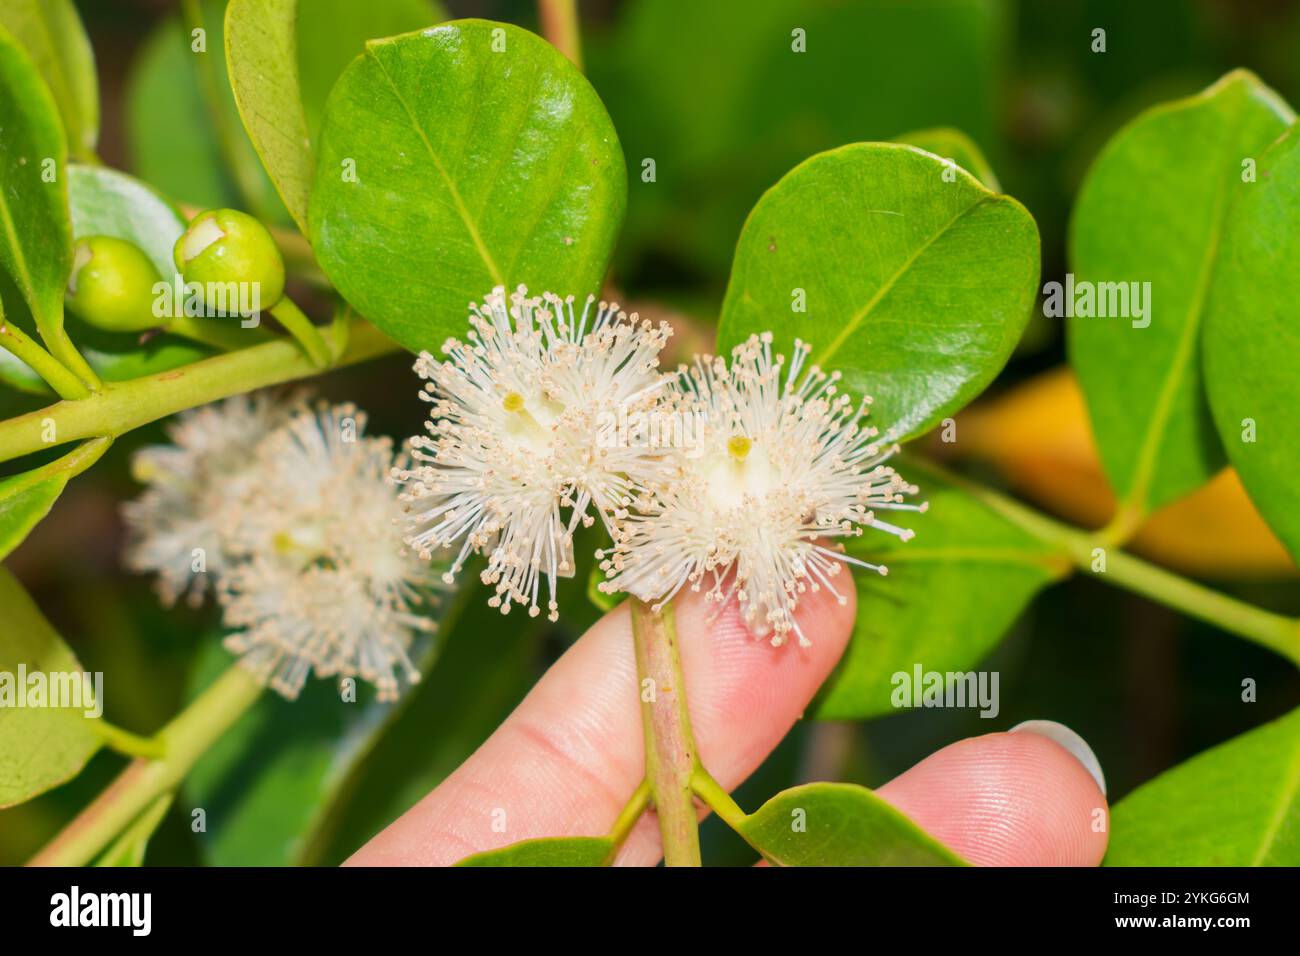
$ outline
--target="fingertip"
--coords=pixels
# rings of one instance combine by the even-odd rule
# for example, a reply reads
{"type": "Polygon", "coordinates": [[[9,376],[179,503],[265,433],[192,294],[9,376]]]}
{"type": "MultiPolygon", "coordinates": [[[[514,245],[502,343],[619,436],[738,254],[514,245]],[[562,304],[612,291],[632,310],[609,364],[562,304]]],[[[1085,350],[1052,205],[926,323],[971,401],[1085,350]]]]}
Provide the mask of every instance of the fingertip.
{"type": "Polygon", "coordinates": [[[1104,856],[1107,844],[1108,810],[1106,799],[1090,769],[1060,743],[1030,726],[1007,733],[996,733],[963,740],[942,749],[881,788],[879,794],[971,863],[988,866],[1096,866],[1104,856]]]}

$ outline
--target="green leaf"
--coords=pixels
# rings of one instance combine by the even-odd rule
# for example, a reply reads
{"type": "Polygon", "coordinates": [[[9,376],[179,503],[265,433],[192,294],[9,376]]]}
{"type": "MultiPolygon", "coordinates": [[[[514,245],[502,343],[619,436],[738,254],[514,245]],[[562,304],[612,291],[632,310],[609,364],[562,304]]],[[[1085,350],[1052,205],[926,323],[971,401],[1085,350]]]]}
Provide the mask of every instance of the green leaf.
{"type": "Polygon", "coordinates": [[[22,44],[46,83],[61,116],[71,152],[80,157],[94,156],[99,120],[98,93],[93,52],[72,0],[0,0],[0,24],[22,44]]]}
{"type": "Polygon", "coordinates": [[[93,439],[82,444],[73,451],[54,461],[33,470],[0,480],[0,561],[7,557],[48,513],[71,477],[88,467],[104,453],[110,443],[110,439],[93,439]]]}
{"type": "MultiPolygon", "coordinates": [[[[185,783],[186,800],[207,812],[207,828],[199,837],[207,861],[212,865],[281,866],[297,864],[354,764],[365,755],[396,709],[394,704],[376,702],[368,685],[359,687],[356,702],[344,702],[336,681],[312,679],[294,702],[273,693],[265,694],[198,762],[185,783]],[[241,781],[237,789],[230,786],[231,780],[241,781]]],[[[230,664],[230,657],[215,640],[208,642],[199,660],[193,687],[200,690],[230,664]]]]}
{"type": "Polygon", "coordinates": [[[299,16],[297,20],[297,55],[302,104],[314,143],[320,128],[327,98],[332,87],[349,63],[363,52],[366,41],[406,33],[436,24],[447,18],[441,5],[430,0],[311,0],[308,16],[299,16]]]}
{"type": "Polygon", "coordinates": [[[1296,280],[1300,249],[1300,135],[1295,128],[1258,158],[1257,181],[1248,185],[1230,213],[1224,236],[1223,262],[1209,293],[1202,344],[1207,392],[1222,443],[1257,508],[1300,563],[1300,490],[1295,479],[1300,472],[1300,418],[1296,413],[1296,364],[1300,351],[1300,326],[1296,321],[1296,280]]]}
{"type": "Polygon", "coordinates": [[[1048,584],[1069,572],[1069,565],[1048,546],[957,486],[910,457],[898,465],[901,474],[920,487],[920,497],[930,503],[927,513],[906,514],[903,524],[917,533],[909,543],[870,529],[850,543],[849,554],[889,569],[886,577],[870,571],[855,572],[858,592],[858,614],[850,644],[836,671],[824,686],[814,711],[817,719],[864,719],[895,712],[896,675],[904,674],[910,686],[915,668],[942,673],[971,670],[997,645],[1036,594],[1048,584]]]}
{"type": "Polygon", "coordinates": [[[947,127],[912,131],[895,137],[893,141],[917,147],[956,164],[978,179],[986,188],[994,192],[1000,192],[1001,188],[997,177],[977,144],[962,131],[947,127]]]}
{"type": "MultiPolygon", "coordinates": [[[[474,587],[463,587],[454,598],[464,606],[449,612],[454,621],[440,621],[442,647],[436,665],[409,694],[403,706],[370,753],[352,766],[313,842],[297,861],[307,865],[330,865],[341,862],[450,775],[494,732],[534,685],[540,673],[538,658],[546,627],[545,617],[524,619],[510,627],[500,627],[500,613],[486,604],[474,587]]],[[[477,571],[466,569],[463,580],[472,582],[477,571]]]]}
{"type": "Polygon", "coordinates": [[[738,832],[771,863],[786,866],[964,866],[966,862],[869,789],[850,784],[812,783],[780,792],[738,825],[738,832]]]}
{"type": "Polygon", "coordinates": [[[304,233],[307,229],[307,211],[314,169],[314,159],[299,87],[295,28],[299,0],[230,0],[225,16],[225,46],[227,67],[233,93],[245,128],[285,206],[304,233]]]}
{"type": "Polygon", "coordinates": [[[464,19],[418,33],[374,42],[344,72],[329,99],[319,148],[320,161],[311,204],[312,243],[323,269],[346,299],[378,327],[411,350],[436,349],[448,335],[465,333],[466,306],[499,285],[582,295],[599,290],[626,205],[626,173],[616,134],[599,98],[581,73],[547,42],[517,26],[464,19]]]}
{"type": "Polygon", "coordinates": [[[1300,712],[1296,711],[1203,753],[1161,775],[1132,792],[1111,810],[1109,849],[1104,863],[1111,866],[1300,866],[1300,712]]]}
{"type": "MultiPolygon", "coordinates": [[[[100,737],[84,711],[93,707],[90,701],[73,708],[0,706],[0,808],[23,802],[64,782],[76,775],[100,746],[100,737]]],[[[23,587],[8,570],[0,567],[0,676],[0,695],[23,693],[27,688],[15,686],[20,665],[26,674],[76,675],[80,686],[81,664],[40,612],[23,587]]]]}
{"type": "Polygon", "coordinates": [[[0,264],[12,279],[43,335],[57,334],[62,327],[64,290],[71,263],[71,239],[66,190],[66,143],[55,105],[31,61],[8,33],[0,29],[0,179],[0,264]],[[46,182],[46,171],[55,173],[54,182],[46,182]]]}
{"type": "Polygon", "coordinates": [[[168,279],[176,273],[172,251],[176,241],[184,231],[186,223],[177,209],[149,186],[126,174],[106,167],[74,164],[68,167],[69,201],[74,239],[98,235],[111,236],[130,241],[146,253],[163,279],[168,279]]]}
{"type": "Polygon", "coordinates": [[[1238,69],[1196,96],[1154,107],[1127,125],[1107,144],[1089,172],[1076,203],[1070,229],[1070,258],[1076,283],[1150,283],[1146,318],[1076,316],[1068,321],[1069,354],[1084,393],[1105,472],[1134,519],[1195,489],[1223,467],[1224,453],[1213,427],[1203,389],[1199,340],[1207,292],[1225,266],[1224,254],[1236,255],[1224,241],[1224,225],[1234,201],[1259,186],[1242,182],[1242,159],[1257,156],[1293,122],[1290,108],[1252,74],[1238,69]]]}
{"type": "Polygon", "coordinates": [[[1009,356],[1027,320],[1035,296],[1039,262],[1038,235],[1033,219],[1016,200],[991,193],[969,174],[915,148],[897,144],[853,144],[812,157],[785,176],[755,206],[740,237],[719,327],[719,349],[728,349],[752,334],[772,330],[782,351],[797,337],[812,344],[811,361],[842,372],[849,392],[874,396],[874,418],[900,438],[915,437],[967,403],[992,380],[1009,356]]]}
{"type": "Polygon", "coordinates": [[[454,864],[459,867],[597,867],[607,865],[617,847],[612,840],[602,837],[576,837],[572,838],[542,838],[523,841],[495,850],[475,854],[454,864]]]}

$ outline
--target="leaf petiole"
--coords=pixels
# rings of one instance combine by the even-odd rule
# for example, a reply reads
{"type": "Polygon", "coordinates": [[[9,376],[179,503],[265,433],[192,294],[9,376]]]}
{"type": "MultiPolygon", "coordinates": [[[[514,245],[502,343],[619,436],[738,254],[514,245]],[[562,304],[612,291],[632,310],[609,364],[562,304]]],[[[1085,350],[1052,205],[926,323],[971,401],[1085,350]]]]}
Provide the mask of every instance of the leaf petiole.
{"type": "Polygon", "coordinates": [[[607,837],[614,843],[615,852],[624,843],[632,828],[644,813],[649,804],[651,793],[651,787],[648,779],[643,779],[627,803],[621,811],[607,837]]]}
{"type": "Polygon", "coordinates": [[[697,764],[692,776],[691,784],[693,792],[730,827],[738,832],[747,815],[724,788],[717,782],[701,764],[697,764]]]}
{"type": "Polygon", "coordinates": [[[90,394],[86,385],[64,365],[56,359],[44,348],[14,325],[8,323],[0,313],[0,345],[26,364],[43,379],[58,396],[65,400],[75,400],[84,398],[90,394]]]}
{"type": "Polygon", "coordinates": [[[292,300],[285,296],[270,310],[272,316],[295,338],[318,368],[325,368],[332,364],[334,357],[331,349],[320,331],[292,300]]]}
{"type": "Polygon", "coordinates": [[[118,727],[99,717],[93,724],[94,730],[101,738],[106,746],[126,756],[151,758],[158,758],[164,755],[164,743],[157,737],[146,737],[135,734],[118,727]]]}

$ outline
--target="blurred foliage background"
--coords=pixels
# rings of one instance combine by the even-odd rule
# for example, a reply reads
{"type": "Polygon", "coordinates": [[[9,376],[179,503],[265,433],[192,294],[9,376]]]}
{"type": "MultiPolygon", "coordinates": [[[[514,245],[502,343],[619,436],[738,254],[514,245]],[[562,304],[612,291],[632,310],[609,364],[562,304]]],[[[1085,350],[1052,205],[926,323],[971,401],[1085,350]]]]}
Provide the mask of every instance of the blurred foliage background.
{"type": "MultiPolygon", "coordinates": [[[[1291,101],[1300,103],[1300,0],[581,0],[586,69],[618,128],[629,166],[629,213],[613,273],[626,306],[674,321],[683,352],[709,346],[740,225],[761,192],[810,154],[848,142],[891,139],[913,130],[946,125],[964,130],[984,149],[1005,190],[1030,208],[1042,234],[1044,283],[1065,273],[1064,235],[1073,195],[1098,148],[1116,128],[1150,103],[1198,91],[1233,66],[1247,66],[1291,101]],[[807,30],[808,54],[790,56],[790,30],[807,30]],[[1091,32],[1100,26],[1108,34],[1105,54],[1090,52],[1091,32]],[[655,181],[642,181],[644,159],[654,159],[655,181]]],[[[394,710],[367,704],[344,724],[327,682],[315,682],[296,706],[267,698],[200,766],[148,850],[150,864],[338,862],[445,776],[489,734],[554,658],[595,618],[578,575],[559,625],[498,616],[474,593],[445,612],[454,618],[432,674],[394,710]],[[207,810],[207,832],[193,832],[191,807],[207,810]]],[[[875,786],[950,741],[1036,718],[1059,719],[1082,733],[1102,759],[1113,802],[1165,768],[1297,706],[1300,681],[1285,660],[1135,597],[1078,577],[1041,594],[982,668],[1000,671],[1002,712],[992,721],[969,711],[918,710],[863,724],[801,724],[737,796],[747,808],[784,786],[811,779],[841,779],[875,786]],[[1258,682],[1258,703],[1240,700],[1245,677],[1258,682]]],[[[76,481],[9,563],[90,670],[106,672],[107,718],[134,731],[152,732],[180,707],[190,686],[224,662],[213,608],[163,610],[145,580],[123,572],[119,503],[137,492],[126,468],[131,450],[163,438],[157,424],[122,438],[101,465],[76,481]]],[[[174,4],[165,0],[78,0],[98,58],[103,113],[102,156],[189,205],[238,205],[272,218],[286,219],[268,183],[224,169],[174,4]]],[[[1063,363],[1062,327],[1039,314],[1003,377],[963,418],[983,433],[1029,432],[1028,452],[978,454],[968,466],[1075,519],[1102,523],[1108,504],[1071,391],[1025,392],[1023,384],[1063,363]],[[1074,429],[1080,464],[1043,440],[1074,429]]],[[[1264,606],[1300,614],[1294,567],[1283,560],[1215,552],[1192,514],[1178,517],[1163,555],[1216,585],[1264,606]]],[[[324,396],[353,399],[372,414],[372,430],[401,437],[418,432],[423,409],[405,356],[331,374],[316,385],[324,396]]],[[[0,815],[0,864],[24,860],[119,770],[123,758],[102,752],[76,781],[0,815]]],[[[514,1],[386,4],[379,36],[447,17],[482,16],[536,28],[534,4],[514,1]]],[[[706,859],[747,864],[754,856],[722,826],[705,826],[706,859]]],[[[203,5],[211,50],[220,51],[220,1],[203,5]]],[[[4,415],[40,405],[39,399],[0,392],[4,415]]],[[[1211,497],[1202,508],[1236,516],[1211,497]]]]}

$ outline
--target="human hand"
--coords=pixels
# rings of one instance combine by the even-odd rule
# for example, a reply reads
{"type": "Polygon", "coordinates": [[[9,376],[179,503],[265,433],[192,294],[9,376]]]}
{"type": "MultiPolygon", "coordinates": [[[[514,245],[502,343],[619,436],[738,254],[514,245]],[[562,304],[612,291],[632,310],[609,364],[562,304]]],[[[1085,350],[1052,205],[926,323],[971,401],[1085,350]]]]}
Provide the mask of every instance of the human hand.
{"type": "MultiPolygon", "coordinates": [[[[564,654],[495,733],[443,783],[354,854],[350,865],[449,865],[473,853],[536,837],[604,835],[644,775],[644,742],[629,612],[625,604],[607,614],[564,654]]],[[[1007,733],[993,733],[952,743],[878,789],[877,793],[963,857],[976,865],[1097,865],[1106,851],[1107,833],[1094,831],[1095,810],[1107,808],[1099,782],[1071,750],[1096,763],[1085,743],[1061,725],[1035,722],[1007,733]]],[[[754,771],[789,731],[845,650],[855,616],[852,588],[844,606],[824,591],[806,596],[798,617],[813,646],[776,648],[754,639],[731,607],[719,616],[694,593],[675,602],[687,700],[702,761],[723,787],[733,789],[754,771]]],[[[652,865],[661,857],[657,823],[652,812],[637,822],[616,859],[620,865],[652,865]]]]}

